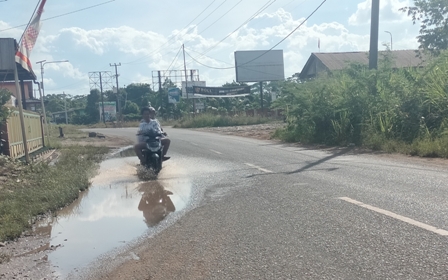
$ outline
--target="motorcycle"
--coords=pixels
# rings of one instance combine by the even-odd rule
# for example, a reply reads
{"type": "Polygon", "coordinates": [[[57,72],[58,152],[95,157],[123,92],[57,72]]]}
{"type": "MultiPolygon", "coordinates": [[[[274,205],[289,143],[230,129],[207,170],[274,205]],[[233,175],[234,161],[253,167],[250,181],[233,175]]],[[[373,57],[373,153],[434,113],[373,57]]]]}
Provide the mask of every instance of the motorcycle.
{"type": "Polygon", "coordinates": [[[138,206],[138,210],[143,212],[144,222],[150,227],[155,226],[171,213],[177,211],[170,197],[173,193],[169,190],[165,190],[156,180],[152,182],[145,183],[140,186],[139,190],[143,192],[142,197],[138,206]]]}
{"type": "Polygon", "coordinates": [[[165,135],[160,133],[153,130],[150,130],[145,132],[137,134],[147,137],[146,143],[146,147],[142,150],[144,159],[143,162],[143,166],[157,174],[161,171],[162,167],[163,157],[163,150],[164,146],[162,145],[161,138],[165,135]]]}

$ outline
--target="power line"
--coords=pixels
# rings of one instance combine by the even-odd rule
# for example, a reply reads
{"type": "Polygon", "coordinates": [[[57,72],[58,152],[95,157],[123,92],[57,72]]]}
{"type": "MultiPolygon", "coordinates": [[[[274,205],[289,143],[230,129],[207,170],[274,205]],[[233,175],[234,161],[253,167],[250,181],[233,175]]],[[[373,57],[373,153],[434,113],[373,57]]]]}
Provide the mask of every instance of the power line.
{"type": "MultiPolygon", "coordinates": [[[[48,18],[43,19],[40,21],[45,21],[60,17],[68,15],[82,11],[96,7],[102,5],[110,3],[110,2],[114,2],[116,0],[112,0],[105,2],[90,6],[77,10],[63,14],[48,18]]],[[[26,26],[29,24],[24,24],[1,30],[0,31],[1,32],[13,29],[20,27],[26,26]]]]}
{"type": "Polygon", "coordinates": [[[219,7],[217,7],[203,19],[198,23],[195,25],[198,25],[202,23],[204,21],[210,16],[224,4],[227,0],[225,0],[219,5],[217,6],[219,7]]]}
{"type": "Polygon", "coordinates": [[[173,64],[177,59],[181,50],[182,50],[182,47],[180,47],[175,57],[167,69],[168,72],[169,70],[173,64]]]}
{"type": "MultiPolygon", "coordinates": [[[[29,21],[25,26],[29,27],[28,26],[31,22],[40,4],[41,0],[39,0],[35,8],[29,21]]],[[[23,37],[26,31],[26,27],[24,31],[22,34],[18,43],[20,46],[23,37]]]]}
{"type": "MultiPolygon", "coordinates": [[[[236,66],[231,67],[223,68],[208,66],[198,61],[193,58],[192,58],[190,54],[186,53],[189,56],[196,62],[208,68],[214,69],[225,70],[234,69],[235,67],[236,66]]],[[[265,74],[271,74],[271,73],[258,70],[246,68],[244,69],[254,72],[265,74]]],[[[270,66],[268,65],[258,65],[261,66],[270,66]]],[[[243,66],[242,68],[244,68],[243,66]]]]}
{"type": "Polygon", "coordinates": [[[201,65],[208,68],[215,69],[223,70],[235,68],[234,66],[230,67],[224,67],[226,68],[218,67],[209,66],[200,62],[196,59],[191,56],[187,51],[186,53],[192,60],[201,65]]]}
{"type": "MultiPolygon", "coordinates": [[[[216,20],[199,33],[197,34],[199,35],[206,31],[208,29],[225,16],[232,11],[235,7],[239,5],[243,0],[241,0],[233,6],[226,12],[216,20]]],[[[224,0],[221,4],[217,6],[214,10],[209,13],[206,17],[196,24],[196,26],[200,25],[203,22],[222,6],[228,0],[224,0]]],[[[149,54],[144,57],[146,57],[150,56],[149,55],[157,52],[172,39],[178,36],[178,35],[183,32],[181,31],[172,37],[157,49],[149,54]]],[[[128,63],[123,63],[126,64],[133,64],[133,62],[140,61],[139,63],[142,63],[146,61],[144,60],[139,59],[128,63]]],[[[195,27],[190,27],[189,29],[184,32],[187,33],[195,27]]],[[[185,29],[191,22],[184,28],[185,29]]],[[[216,0],[211,3],[213,4],[216,0]]],[[[207,7],[208,8],[211,4],[207,7]]],[[[205,10],[201,13],[202,14],[205,10]]],[[[276,0],[274,0],[275,3],[276,0]]],[[[271,1],[273,0],[268,0],[271,1]]]]}
{"type": "MultiPolygon", "coordinates": [[[[223,63],[230,64],[228,65],[232,65],[234,64],[225,61],[210,57],[211,56],[204,55],[203,56],[207,57],[214,60],[219,61],[223,63]]],[[[186,50],[188,50],[202,55],[200,52],[194,51],[196,50],[186,48],[186,50]]]]}
{"type": "MultiPolygon", "coordinates": [[[[205,52],[201,54],[199,58],[203,56],[208,52],[214,48],[234,33],[243,26],[252,20],[258,15],[278,0],[269,0],[260,8],[254,14],[235,30],[229,34],[223,39],[214,46],[210,48],[205,52]]],[[[139,64],[148,61],[144,59],[155,53],[159,52],[164,46],[174,39],[186,29],[188,25],[180,31],[169,39],[157,49],[144,56],[143,57],[124,64],[139,64]]],[[[238,5],[243,1],[241,0],[223,15],[208,26],[202,31],[198,34],[201,34],[213,25],[219,20],[226,15],[238,5]]],[[[200,24],[211,15],[228,0],[225,0],[212,11],[203,19],[195,25],[197,26],[200,24]]],[[[211,6],[216,0],[215,0],[203,10],[200,14],[201,14],[211,6]]],[[[191,27],[184,32],[187,33],[194,27],[191,27]]],[[[189,24],[194,21],[193,19],[189,24]]],[[[195,19],[199,17],[198,15],[195,19]]]]}
{"type": "MultiPolygon", "coordinates": [[[[320,9],[327,0],[323,0],[320,5],[305,19],[302,23],[293,30],[284,38],[270,49],[267,51],[269,51],[276,47],[284,41],[289,37],[296,31],[310,18],[320,9]]],[[[253,61],[257,59],[267,53],[265,51],[265,53],[256,58],[251,61],[247,62],[248,63],[253,61]]]]}
{"type": "Polygon", "coordinates": [[[197,34],[199,35],[206,31],[208,29],[222,18],[230,12],[243,1],[241,0],[230,9],[220,17],[207,27],[199,33],[197,34]]]}
{"type": "Polygon", "coordinates": [[[200,58],[207,53],[216,47],[226,39],[229,37],[241,28],[246,24],[252,20],[263,11],[266,9],[276,1],[277,0],[269,0],[269,1],[265,3],[262,7],[249,18],[233,31],[226,36],[216,44],[204,52],[202,54],[199,58],[200,58]]]}
{"type": "MultiPolygon", "coordinates": [[[[211,3],[202,11],[191,21],[183,28],[176,34],[172,36],[164,43],[155,50],[144,56],[136,60],[131,61],[123,64],[133,64],[138,61],[139,61],[140,64],[142,61],[142,59],[146,58],[162,49],[163,47],[174,39],[186,29],[189,27],[192,22],[193,22],[207,10],[216,0],[215,0],[211,3]]],[[[185,32],[189,32],[190,29],[189,29],[185,32]]]]}
{"type": "MultiPolygon", "coordinates": [[[[257,57],[239,66],[243,66],[249,64],[249,63],[254,61],[263,56],[267,53],[272,50],[279,45],[289,37],[296,31],[310,18],[316,13],[327,0],[324,0],[309,16],[285,37],[272,47],[268,50],[263,53],[257,57]]],[[[205,65],[199,62],[195,59],[193,60],[206,67],[214,69],[220,69],[222,70],[235,68],[236,67],[231,67],[221,68],[213,67],[205,65]]]]}

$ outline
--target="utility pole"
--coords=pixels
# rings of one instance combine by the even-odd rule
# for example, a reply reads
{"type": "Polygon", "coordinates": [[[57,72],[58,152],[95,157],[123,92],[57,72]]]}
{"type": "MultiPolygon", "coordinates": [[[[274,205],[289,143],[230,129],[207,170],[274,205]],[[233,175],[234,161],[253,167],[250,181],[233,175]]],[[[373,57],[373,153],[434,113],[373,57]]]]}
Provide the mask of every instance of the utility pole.
{"type": "Polygon", "coordinates": [[[119,92],[118,77],[119,76],[117,72],[117,67],[122,65],[120,64],[122,63],[116,64],[117,63],[112,64],[110,63],[111,68],[113,65],[115,68],[116,85],[117,93],[116,91],[117,97],[117,115],[119,116],[118,120],[121,120],[121,104],[119,92]]]}
{"type": "MultiPolygon", "coordinates": [[[[185,78],[186,84],[185,84],[187,99],[187,105],[188,103],[188,98],[189,100],[188,91],[188,79],[186,65],[185,55],[185,51],[184,44],[182,45],[183,51],[184,66],[185,78]]],[[[194,98],[192,98],[193,102],[193,115],[194,117],[196,112],[195,108],[195,105],[194,98]]],[[[194,96],[194,93],[193,94],[194,96]]]]}
{"type": "Polygon", "coordinates": [[[66,97],[65,92],[63,92],[64,98],[64,104],[65,116],[66,124],[68,124],[68,117],[67,112],[66,101],[66,97]]]}
{"type": "Polygon", "coordinates": [[[264,111],[263,96],[263,82],[259,82],[260,86],[260,94],[261,110],[261,114],[263,118],[264,115],[264,111]]]}
{"type": "Polygon", "coordinates": [[[158,89],[160,100],[160,107],[161,107],[163,103],[162,90],[161,72],[162,71],[158,71],[158,75],[159,89],[158,89]]]}
{"type": "Polygon", "coordinates": [[[101,97],[102,107],[102,119],[104,124],[106,124],[105,118],[104,107],[103,91],[102,82],[102,77],[101,72],[99,72],[100,88],[101,97]]]}
{"type": "MultiPolygon", "coordinates": [[[[35,81],[33,82],[38,85],[38,89],[40,96],[41,105],[42,109],[43,121],[44,121],[43,125],[44,129],[44,138],[47,137],[47,145],[50,146],[50,136],[47,119],[46,118],[46,114],[43,97],[42,92],[41,85],[39,82],[35,81]]],[[[45,145],[45,140],[44,142],[44,147],[45,145]]]]}
{"type": "Polygon", "coordinates": [[[392,52],[393,48],[393,37],[391,32],[387,31],[384,32],[390,34],[390,49],[392,52]]]}
{"type": "Polygon", "coordinates": [[[189,100],[188,91],[188,86],[187,82],[188,84],[187,73],[186,66],[185,53],[184,44],[182,45],[183,51],[184,66],[185,76],[185,80],[186,84],[185,87],[185,91],[187,99],[187,105],[188,103],[188,98],[189,100]]]}
{"type": "Polygon", "coordinates": [[[377,69],[378,63],[378,48],[379,26],[379,16],[380,4],[380,0],[372,0],[371,24],[370,41],[369,65],[370,70],[371,69],[377,69]]]}
{"type": "Polygon", "coordinates": [[[14,73],[16,90],[19,109],[19,116],[21,125],[22,137],[23,144],[25,155],[26,164],[30,162],[27,139],[26,134],[24,116],[23,112],[22,99],[22,92],[21,92],[19,83],[17,66],[15,62],[14,65],[14,73]]]}

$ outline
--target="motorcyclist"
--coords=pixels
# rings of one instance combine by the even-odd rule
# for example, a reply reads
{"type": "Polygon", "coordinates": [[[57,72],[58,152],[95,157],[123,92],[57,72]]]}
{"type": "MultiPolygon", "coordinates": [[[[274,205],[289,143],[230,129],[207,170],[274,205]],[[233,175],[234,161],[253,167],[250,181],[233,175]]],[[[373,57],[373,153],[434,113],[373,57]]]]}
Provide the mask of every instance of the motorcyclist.
{"type": "Polygon", "coordinates": [[[157,119],[155,119],[156,110],[152,107],[143,107],[141,110],[142,118],[143,118],[139,126],[138,133],[138,143],[134,145],[134,150],[139,159],[141,164],[144,165],[144,158],[142,150],[146,147],[147,136],[141,134],[152,129],[159,133],[163,135],[161,142],[163,146],[163,161],[170,159],[166,155],[170,145],[170,140],[167,136],[167,132],[164,132],[160,124],[157,119]]]}
{"type": "Polygon", "coordinates": [[[138,188],[143,194],[138,206],[138,210],[143,212],[144,220],[146,224],[150,227],[157,225],[161,221],[169,214],[176,211],[176,209],[172,201],[169,196],[174,194],[170,191],[166,190],[157,181],[145,183],[138,188]]]}

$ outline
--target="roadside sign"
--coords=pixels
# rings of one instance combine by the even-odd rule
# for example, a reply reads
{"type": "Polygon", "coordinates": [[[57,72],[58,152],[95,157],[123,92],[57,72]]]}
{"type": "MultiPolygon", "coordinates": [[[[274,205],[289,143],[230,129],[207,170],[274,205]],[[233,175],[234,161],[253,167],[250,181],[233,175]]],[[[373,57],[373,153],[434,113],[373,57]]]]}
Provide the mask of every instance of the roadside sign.
{"type": "Polygon", "coordinates": [[[205,108],[205,106],[203,102],[199,102],[195,103],[195,108],[198,110],[204,110],[205,108]]]}
{"type": "Polygon", "coordinates": [[[112,102],[100,102],[98,103],[100,116],[101,121],[103,121],[102,116],[102,104],[104,104],[104,117],[105,121],[109,121],[113,120],[116,116],[116,102],[114,101],[112,102]]]}
{"type": "Polygon", "coordinates": [[[204,81],[189,81],[186,83],[185,81],[182,81],[182,94],[183,98],[187,98],[187,94],[188,96],[188,98],[194,98],[194,94],[193,89],[194,86],[201,86],[205,87],[206,86],[206,82],[204,81]],[[186,86],[187,83],[187,87],[186,86]]]}
{"type": "Polygon", "coordinates": [[[179,102],[180,100],[180,89],[178,88],[169,88],[168,91],[168,102],[171,103],[175,104],[179,102]]]}

